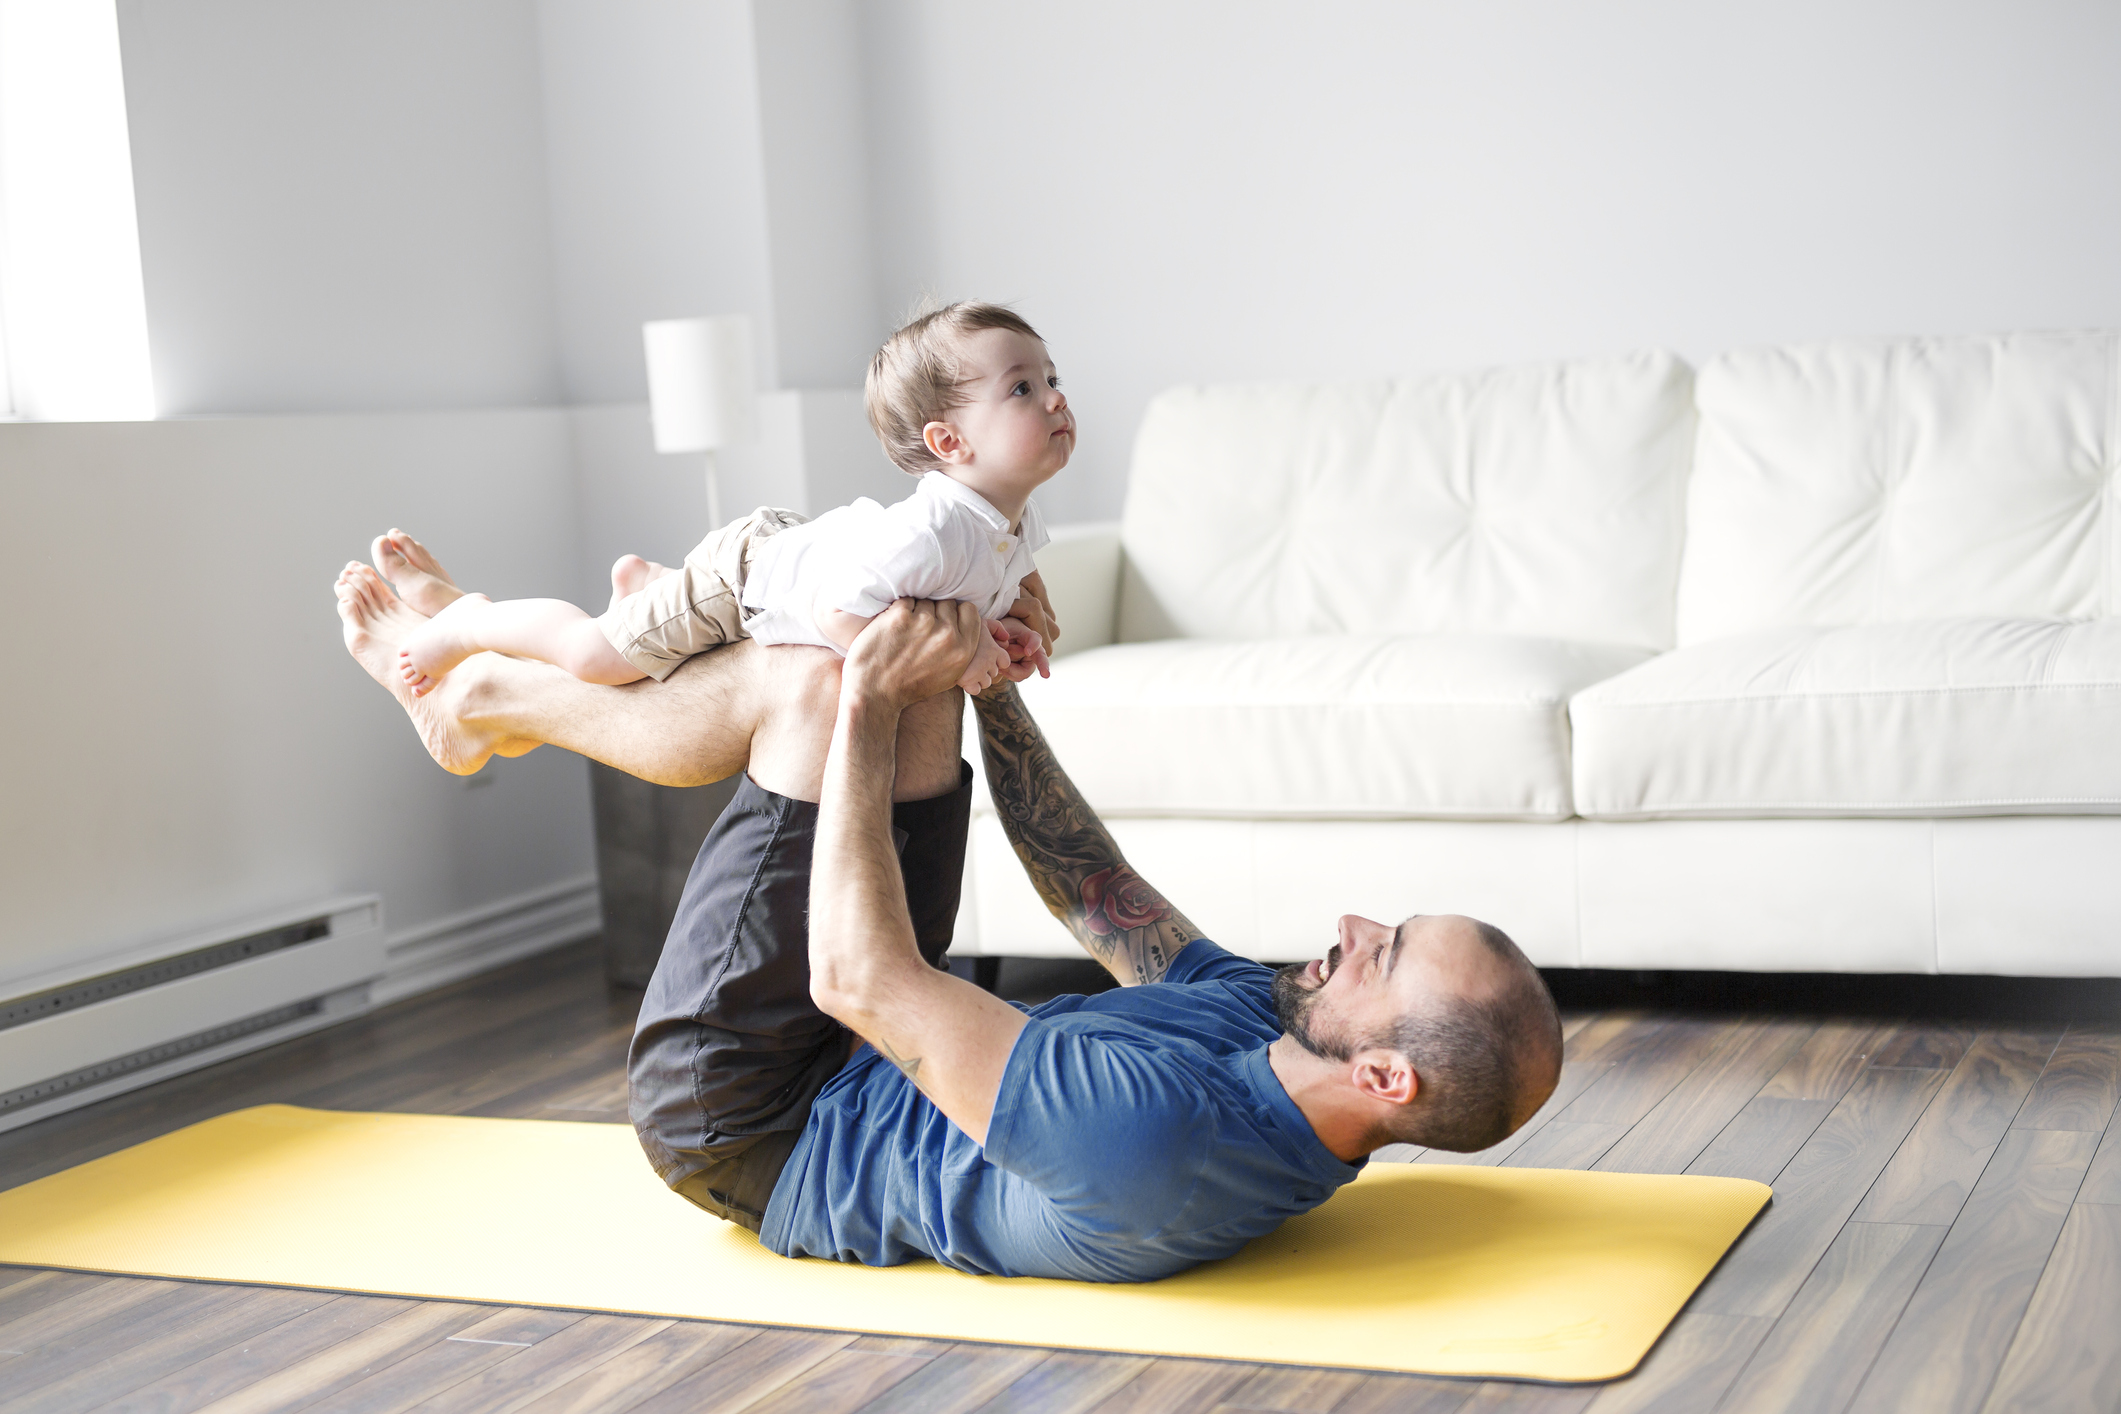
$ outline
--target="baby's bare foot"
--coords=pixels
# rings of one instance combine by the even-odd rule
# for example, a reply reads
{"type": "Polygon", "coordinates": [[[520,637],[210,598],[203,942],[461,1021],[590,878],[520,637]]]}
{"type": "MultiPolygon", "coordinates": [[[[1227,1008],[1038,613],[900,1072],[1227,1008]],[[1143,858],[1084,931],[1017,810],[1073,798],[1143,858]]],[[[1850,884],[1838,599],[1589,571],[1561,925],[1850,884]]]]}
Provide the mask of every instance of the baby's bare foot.
{"type": "Polygon", "coordinates": [[[483,594],[462,595],[431,618],[424,620],[399,642],[400,677],[416,698],[427,695],[450,670],[481,649],[471,633],[472,616],[491,601],[483,594]]]}
{"type": "Polygon", "coordinates": [[[425,546],[404,531],[394,528],[372,542],[372,562],[382,578],[394,587],[399,597],[423,615],[434,616],[463,594],[449,575],[425,546]]]}
{"type": "Polygon", "coordinates": [[[503,744],[470,727],[453,714],[449,691],[426,699],[413,694],[400,675],[399,642],[428,622],[393,596],[390,588],[368,565],[349,563],[334,585],[346,644],[351,653],[374,680],[391,692],[413,722],[424,744],[438,763],[454,774],[471,775],[503,744]]]}
{"type": "Polygon", "coordinates": [[[610,571],[613,590],[611,603],[614,608],[622,599],[638,592],[656,580],[675,572],[670,568],[629,553],[615,561],[610,571]]]}

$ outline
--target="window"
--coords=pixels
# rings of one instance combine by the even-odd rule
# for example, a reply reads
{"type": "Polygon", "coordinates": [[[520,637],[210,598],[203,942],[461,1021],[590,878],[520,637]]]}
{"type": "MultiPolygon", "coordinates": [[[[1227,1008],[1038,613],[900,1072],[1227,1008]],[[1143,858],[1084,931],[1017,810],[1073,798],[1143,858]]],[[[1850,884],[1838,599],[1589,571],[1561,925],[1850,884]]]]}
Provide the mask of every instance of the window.
{"type": "Polygon", "coordinates": [[[44,420],[112,420],[152,418],[154,404],[115,0],[0,0],[0,350],[0,384],[14,416],[44,420]]]}

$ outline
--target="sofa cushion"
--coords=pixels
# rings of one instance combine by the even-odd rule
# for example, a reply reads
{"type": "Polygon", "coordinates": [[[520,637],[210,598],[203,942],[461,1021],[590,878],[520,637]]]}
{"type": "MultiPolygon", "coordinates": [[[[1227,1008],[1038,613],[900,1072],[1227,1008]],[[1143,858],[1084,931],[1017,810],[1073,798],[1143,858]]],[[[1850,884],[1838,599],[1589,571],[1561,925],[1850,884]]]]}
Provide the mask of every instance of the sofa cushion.
{"type": "Polygon", "coordinates": [[[1427,635],[1304,638],[1263,641],[1176,640],[1105,647],[1061,659],[1050,680],[1026,682],[1023,695],[1063,765],[1097,810],[1110,815],[1211,815],[1244,817],[1560,819],[1571,814],[1567,702],[1573,691],[1642,661],[1645,650],[1505,636],[1427,635]]]}
{"type": "Polygon", "coordinates": [[[1778,628],[1674,651],[1583,691],[1572,702],[1577,809],[1592,818],[1782,815],[2074,814],[2121,811],[2121,621],[1969,618],[1827,629],[1778,628]]]}
{"type": "Polygon", "coordinates": [[[1774,626],[1877,623],[1966,615],[2084,618],[2121,610],[2121,520],[2112,504],[2121,463],[2121,336],[2108,332],[1818,345],[1723,354],[1703,366],[1696,384],[1701,423],[1689,496],[1687,541],[1678,594],[1678,642],[1685,646],[1774,626]]]}
{"type": "Polygon", "coordinates": [[[1119,606],[1121,642],[1183,637],[1250,639],[1345,633],[1508,633],[1669,647],[1693,420],[1690,370],[1670,354],[1650,354],[1342,386],[1271,385],[1176,388],[1148,407],[1135,446],[1122,532],[1127,565],[1119,606]]]}

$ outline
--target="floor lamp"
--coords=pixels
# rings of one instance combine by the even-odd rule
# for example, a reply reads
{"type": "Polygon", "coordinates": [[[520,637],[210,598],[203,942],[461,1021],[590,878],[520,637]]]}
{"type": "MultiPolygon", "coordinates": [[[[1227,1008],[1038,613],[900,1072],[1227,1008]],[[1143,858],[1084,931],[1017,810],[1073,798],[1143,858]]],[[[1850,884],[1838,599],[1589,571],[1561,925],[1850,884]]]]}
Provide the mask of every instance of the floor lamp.
{"type": "Polygon", "coordinates": [[[723,524],[716,465],[716,450],[747,439],[753,432],[756,381],[750,316],[735,314],[645,322],[643,328],[655,448],[665,454],[704,454],[709,527],[723,524]]]}
{"type": "MultiPolygon", "coordinates": [[[[645,987],[652,975],[696,853],[734,791],[740,776],[699,788],[656,785],[597,762],[590,763],[606,968],[613,982],[645,987]]],[[[750,320],[745,315],[649,322],[644,329],[655,447],[661,453],[704,455],[709,525],[722,524],[715,461],[716,450],[744,440],[753,428],[755,380],[750,320]]],[[[698,538],[698,528],[687,525],[684,544],[698,538]]]]}

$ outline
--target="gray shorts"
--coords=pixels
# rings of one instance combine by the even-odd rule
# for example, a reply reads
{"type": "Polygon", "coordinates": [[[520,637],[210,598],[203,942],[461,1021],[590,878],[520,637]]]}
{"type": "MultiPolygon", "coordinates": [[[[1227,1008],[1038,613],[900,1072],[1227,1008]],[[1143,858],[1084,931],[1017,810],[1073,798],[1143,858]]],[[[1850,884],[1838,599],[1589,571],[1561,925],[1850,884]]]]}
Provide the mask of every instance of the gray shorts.
{"type": "MultiPolygon", "coordinates": [[[[822,1087],[841,1069],[856,1043],[851,1032],[815,1007],[809,993],[807,911],[817,806],[768,792],[746,777],[701,846],[642,1006],[629,1057],[629,1110],[640,1141],[656,1171],[675,1191],[715,1215],[757,1230],[772,1192],[822,1087]]],[[[960,898],[972,788],[971,768],[961,763],[961,786],[945,796],[893,806],[893,829],[917,945],[929,964],[944,966],[960,898]]]]}

